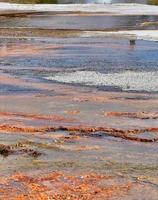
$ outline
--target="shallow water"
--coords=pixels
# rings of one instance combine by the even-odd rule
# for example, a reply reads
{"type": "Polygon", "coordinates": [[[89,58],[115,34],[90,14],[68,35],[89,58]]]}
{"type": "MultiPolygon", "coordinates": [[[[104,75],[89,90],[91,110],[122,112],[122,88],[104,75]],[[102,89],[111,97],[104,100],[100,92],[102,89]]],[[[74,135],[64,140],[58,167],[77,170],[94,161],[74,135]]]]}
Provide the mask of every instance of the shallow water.
{"type": "MultiPolygon", "coordinates": [[[[0,122],[1,126],[0,145],[9,145],[15,149],[15,153],[5,156],[1,152],[0,161],[0,172],[1,176],[0,183],[0,187],[3,192],[0,196],[12,199],[8,190],[12,187],[15,196],[19,195],[19,187],[21,194],[26,196],[33,195],[39,196],[39,192],[47,186],[48,191],[54,195],[53,188],[55,187],[57,193],[63,187],[65,191],[65,182],[69,173],[74,180],[73,176],[77,176],[77,180],[73,185],[78,186],[78,177],[87,176],[85,177],[94,176],[95,174],[112,176],[112,180],[101,182],[105,188],[109,187],[124,187],[130,184],[130,186],[125,193],[121,188],[117,195],[117,199],[124,199],[128,200],[139,197],[140,200],[148,199],[150,194],[150,199],[156,200],[157,194],[158,175],[157,156],[157,143],[151,138],[157,138],[157,132],[149,132],[148,128],[157,128],[157,118],[140,118],[139,115],[146,113],[147,116],[157,115],[158,101],[158,93],[146,92],[140,90],[136,93],[132,91],[126,92],[121,92],[110,86],[101,88],[94,86],[91,87],[69,84],[68,85],[45,80],[45,77],[52,76],[65,72],[69,74],[87,69],[106,74],[114,74],[126,69],[133,71],[143,71],[147,73],[152,73],[157,70],[157,42],[137,41],[136,46],[131,48],[128,40],[89,38],[66,38],[42,39],[37,40],[19,41],[1,41],[1,45],[0,78],[0,113],[1,117],[0,122]],[[41,127],[59,127],[108,127],[123,131],[126,130],[143,130],[143,134],[131,134],[130,139],[115,137],[108,133],[98,132],[84,134],[79,131],[39,131],[35,129],[41,127]],[[56,188],[56,180],[51,173],[64,173],[61,178],[61,185],[56,188]],[[110,116],[108,112],[128,112],[129,116],[110,116]],[[27,153],[27,149],[38,152],[40,156],[33,156],[27,153]],[[138,118],[130,118],[130,113],[134,113],[138,114],[138,118]],[[34,192],[34,187],[30,189],[30,185],[38,185],[38,191],[34,192]],[[140,142],[138,138],[150,140],[150,142],[140,142]],[[36,181],[36,177],[43,179],[40,183],[36,181]],[[139,141],[131,140],[136,137],[139,141]],[[34,132],[30,131],[33,126],[34,132]],[[4,175],[7,185],[3,179],[4,175]],[[46,176],[45,180],[42,176],[46,176]],[[23,127],[24,129],[17,128],[23,127]]],[[[84,195],[90,195],[89,190],[84,191],[84,195]]],[[[81,193],[76,188],[72,191],[78,191],[77,195],[81,193]]],[[[82,77],[86,76],[86,71],[82,73],[82,77]]],[[[116,189],[111,194],[115,197],[116,189]]],[[[85,183],[86,185],[88,180],[86,177],[85,183]]],[[[73,193],[69,191],[68,196],[73,193]]],[[[47,192],[43,193],[48,197],[47,192]]],[[[72,184],[68,185],[71,189],[72,184]]]]}
{"type": "Polygon", "coordinates": [[[9,27],[16,28],[14,27],[33,28],[54,29],[85,30],[119,30],[144,29],[148,29],[152,30],[157,29],[157,24],[154,25],[154,23],[148,26],[144,27],[143,26],[144,22],[153,22],[158,20],[158,16],[75,16],[55,16],[50,14],[48,15],[44,14],[42,15],[34,14],[34,15],[26,17],[5,17],[1,18],[0,23],[0,27],[3,28],[9,27]]]}
{"type": "MultiPolygon", "coordinates": [[[[99,72],[104,73],[112,73],[119,72],[127,70],[143,72],[152,72],[157,71],[157,64],[158,60],[156,55],[158,54],[157,42],[141,41],[137,41],[135,46],[130,46],[129,40],[121,39],[120,40],[112,38],[84,38],[60,38],[35,41],[21,42],[17,41],[17,43],[12,42],[6,43],[1,42],[1,69],[6,70],[4,69],[8,68],[9,73],[16,75],[32,76],[36,78],[42,78],[47,76],[46,70],[57,70],[82,71],[82,70],[99,72]],[[43,73],[39,74],[35,73],[35,75],[33,74],[35,69],[37,69],[44,66],[43,73]],[[18,70],[14,70],[15,66],[18,70]],[[13,71],[12,69],[13,65],[14,66],[13,71]],[[24,67],[26,69],[24,72],[24,67]]],[[[49,71],[48,75],[50,75],[49,71]]]]}
{"type": "MultiPolygon", "coordinates": [[[[102,37],[95,35],[87,37],[85,32],[78,30],[81,29],[122,29],[144,28],[140,25],[147,21],[157,21],[157,16],[133,16],[129,17],[103,16],[54,16],[50,13],[28,15],[24,17],[3,17],[0,21],[1,30],[7,26],[8,34],[1,34],[0,47],[0,161],[0,199],[16,200],[19,198],[23,200],[30,199],[64,199],[68,198],[73,200],[82,197],[87,200],[91,199],[130,200],[135,199],[144,200],[156,200],[157,196],[158,176],[157,136],[158,106],[157,75],[158,71],[158,47],[157,42],[151,41],[136,40],[133,44],[128,39],[109,37],[102,37]],[[53,36],[43,37],[39,29],[38,36],[33,35],[38,28],[45,28],[45,32],[54,32],[54,29],[68,29],[67,33],[62,30],[56,30],[53,36]],[[102,176],[110,176],[110,178],[103,179],[102,176]],[[9,32],[14,33],[14,37],[10,36],[9,32]],[[21,36],[26,31],[26,37],[21,36]],[[17,34],[19,28],[21,32],[17,34]],[[73,33],[73,29],[78,29],[73,33]]],[[[145,27],[153,30],[156,26],[145,27]]]]}

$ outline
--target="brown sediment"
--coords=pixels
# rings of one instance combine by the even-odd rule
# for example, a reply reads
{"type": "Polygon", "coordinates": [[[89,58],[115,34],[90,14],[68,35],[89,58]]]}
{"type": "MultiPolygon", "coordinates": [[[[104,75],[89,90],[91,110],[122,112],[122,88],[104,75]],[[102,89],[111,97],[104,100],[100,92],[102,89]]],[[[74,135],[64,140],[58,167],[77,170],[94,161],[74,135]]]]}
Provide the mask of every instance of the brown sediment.
{"type": "Polygon", "coordinates": [[[67,114],[73,115],[77,115],[80,114],[80,110],[69,110],[64,112],[67,114]]]}
{"type": "Polygon", "coordinates": [[[140,105],[147,105],[145,104],[151,105],[155,103],[156,103],[156,107],[158,102],[157,97],[157,95],[155,94],[149,97],[149,96],[150,95],[146,96],[142,94],[139,94],[139,97],[134,94],[129,94],[121,92],[116,93],[112,92],[106,92],[96,91],[98,92],[93,92],[90,94],[84,94],[84,96],[81,92],[80,95],[75,95],[72,100],[75,102],[79,103],[90,102],[100,103],[104,103],[111,102],[109,103],[115,102],[127,104],[131,103],[135,105],[136,105],[135,103],[139,104],[140,105]],[[123,93],[122,94],[122,95],[119,94],[123,93]],[[128,96],[128,97],[126,96],[127,94],[128,96]]]}
{"type": "Polygon", "coordinates": [[[104,112],[104,115],[107,116],[124,117],[132,118],[143,119],[158,119],[158,112],[104,112]]]}
{"type": "Polygon", "coordinates": [[[8,145],[0,144],[0,155],[4,156],[5,157],[9,156],[10,155],[25,154],[32,157],[37,157],[43,154],[39,152],[32,149],[24,148],[20,148],[10,145],[8,145]]]}
{"type": "Polygon", "coordinates": [[[73,100],[75,102],[85,102],[90,101],[99,103],[103,103],[108,101],[111,100],[110,97],[104,96],[96,96],[92,95],[94,96],[89,95],[85,95],[85,96],[74,97],[73,100]]]}
{"type": "Polygon", "coordinates": [[[80,175],[71,175],[59,172],[53,172],[48,174],[43,175],[39,175],[38,177],[29,176],[24,174],[15,174],[7,178],[0,177],[0,190],[2,199],[23,200],[45,200],[49,199],[60,200],[67,200],[65,199],[74,200],[96,200],[108,199],[113,197],[115,198],[119,196],[120,198],[128,193],[134,186],[133,182],[127,181],[120,183],[114,183],[117,178],[110,175],[103,175],[92,173],[80,175]]]}
{"type": "Polygon", "coordinates": [[[14,151],[13,151],[9,145],[0,145],[0,155],[7,156],[11,154],[13,154],[14,151]]]}
{"type": "Polygon", "coordinates": [[[139,25],[142,27],[154,26],[158,26],[158,21],[147,21],[142,23],[139,25]]]}
{"type": "Polygon", "coordinates": [[[102,149],[98,146],[92,145],[93,146],[89,146],[85,145],[87,146],[76,146],[74,149],[73,147],[73,151],[89,151],[102,149]]]}
{"type": "Polygon", "coordinates": [[[80,139],[80,137],[76,135],[70,135],[66,136],[59,136],[58,138],[61,144],[62,143],[69,142],[76,141],[80,139]]]}
{"type": "Polygon", "coordinates": [[[55,30],[50,29],[34,28],[18,28],[14,27],[16,28],[1,28],[0,31],[0,36],[4,37],[5,34],[5,37],[17,37],[15,38],[21,37],[19,38],[26,37],[73,37],[80,36],[82,34],[82,30],[61,30],[63,29],[55,30]]]}
{"type": "MultiPolygon", "coordinates": [[[[3,26],[0,30],[0,37],[6,38],[9,37],[14,37],[18,39],[18,38],[23,39],[29,39],[29,37],[56,37],[60,38],[71,37],[79,37],[87,31],[92,32],[93,35],[93,31],[103,31],[106,33],[113,31],[118,31],[122,29],[120,28],[108,28],[92,29],[83,28],[69,29],[58,29],[36,28],[29,28],[31,27],[25,28],[17,28],[19,27],[11,28],[3,28],[3,26]]],[[[123,48],[122,46],[119,47],[123,48]]],[[[116,45],[115,47],[117,47],[116,45]]]]}
{"type": "MultiPolygon", "coordinates": [[[[58,139],[53,143],[43,143],[28,141],[24,141],[17,143],[17,147],[18,146],[20,145],[21,147],[34,146],[38,148],[50,149],[54,151],[65,151],[63,152],[69,151],[73,152],[82,151],[90,151],[97,150],[101,149],[101,147],[97,145],[81,145],[77,144],[73,145],[65,145],[68,144],[77,143],[75,142],[81,138],[78,136],[72,136],[70,135],[68,140],[63,137],[58,137],[58,139]]],[[[32,154],[29,156],[37,157],[35,153],[32,155],[32,154]],[[33,155],[35,154],[35,156],[33,155]]]]}
{"type": "Polygon", "coordinates": [[[0,117],[15,117],[19,118],[18,117],[27,119],[31,119],[44,120],[50,120],[58,122],[74,122],[75,120],[76,119],[68,118],[64,117],[60,115],[41,115],[37,114],[39,115],[33,114],[20,113],[4,112],[0,112],[0,117]]]}
{"type": "Polygon", "coordinates": [[[5,124],[1,124],[3,125],[0,125],[0,131],[14,132],[29,133],[42,133],[60,131],[67,131],[74,135],[76,134],[82,136],[91,136],[91,133],[98,132],[103,132],[103,134],[107,135],[107,134],[114,137],[118,137],[127,140],[142,142],[154,142],[158,141],[158,137],[157,137],[150,139],[145,138],[133,137],[133,135],[144,133],[146,132],[150,133],[156,133],[158,132],[158,128],[157,127],[153,128],[145,128],[125,130],[113,128],[103,127],[92,127],[74,126],[62,126],[44,127],[23,127],[5,124]]]}
{"type": "MultiPolygon", "coordinates": [[[[85,11],[86,12],[74,11],[59,11],[61,12],[55,11],[40,11],[42,12],[36,11],[25,11],[25,10],[21,12],[22,11],[6,10],[5,11],[1,11],[0,16],[3,17],[23,17],[40,16],[38,15],[45,16],[66,16],[64,15],[69,16],[109,16],[107,15],[111,16],[115,15],[117,16],[118,14],[111,12],[102,12],[96,13],[85,11]]],[[[0,2],[4,2],[6,0],[0,0],[0,2]]]]}
{"type": "Polygon", "coordinates": [[[26,11],[19,12],[17,11],[2,11],[0,14],[1,17],[12,17],[10,18],[15,17],[29,17],[31,14],[31,16],[43,14],[43,12],[39,12],[31,11],[33,12],[29,11],[30,12],[26,11]]]}

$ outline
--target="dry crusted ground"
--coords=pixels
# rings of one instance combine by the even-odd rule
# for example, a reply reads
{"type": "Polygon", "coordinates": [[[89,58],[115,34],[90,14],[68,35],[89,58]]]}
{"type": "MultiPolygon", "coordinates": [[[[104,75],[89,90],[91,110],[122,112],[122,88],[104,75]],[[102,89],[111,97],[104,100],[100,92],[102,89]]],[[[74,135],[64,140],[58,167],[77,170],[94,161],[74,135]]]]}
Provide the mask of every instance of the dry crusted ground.
{"type": "Polygon", "coordinates": [[[54,172],[38,177],[27,176],[23,174],[15,174],[8,178],[0,178],[0,184],[3,184],[3,188],[0,189],[0,198],[6,199],[23,200],[33,199],[44,200],[50,199],[59,200],[72,200],[76,199],[76,200],[107,199],[114,197],[120,197],[123,195],[127,194],[129,190],[134,186],[130,182],[119,184],[110,184],[111,181],[114,181],[114,178],[111,176],[106,176],[94,174],[88,174],[81,176],[72,176],[57,172],[54,172]]]}

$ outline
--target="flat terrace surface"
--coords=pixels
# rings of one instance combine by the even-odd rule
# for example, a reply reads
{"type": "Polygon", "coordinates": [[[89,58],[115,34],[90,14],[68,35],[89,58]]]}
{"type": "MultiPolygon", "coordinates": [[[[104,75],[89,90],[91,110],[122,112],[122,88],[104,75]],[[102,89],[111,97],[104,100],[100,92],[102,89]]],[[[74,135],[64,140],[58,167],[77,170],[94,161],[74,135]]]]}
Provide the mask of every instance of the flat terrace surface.
{"type": "Polygon", "coordinates": [[[156,42],[138,41],[135,46],[131,46],[128,40],[123,39],[105,38],[55,37],[57,38],[39,38],[20,40],[18,38],[1,40],[0,57],[0,140],[1,151],[0,160],[0,171],[1,177],[0,182],[1,198],[17,200],[19,198],[24,200],[28,198],[33,199],[51,198],[58,199],[92,199],[131,199],[135,198],[156,200],[157,196],[158,175],[157,156],[157,123],[158,117],[157,60],[158,48],[156,42]],[[14,191],[8,194],[8,190],[14,191]]]}
{"type": "Polygon", "coordinates": [[[142,15],[143,11],[140,5],[73,5],[69,6],[39,5],[22,5],[0,4],[1,13],[0,20],[0,199],[13,200],[46,200],[50,199],[61,200],[129,200],[133,199],[146,200],[157,200],[158,192],[158,87],[158,47],[157,18],[155,14],[158,7],[144,6],[146,15],[142,15]],[[132,15],[126,16],[128,7],[131,7],[132,15]],[[116,14],[109,14],[109,10],[116,14]]]}

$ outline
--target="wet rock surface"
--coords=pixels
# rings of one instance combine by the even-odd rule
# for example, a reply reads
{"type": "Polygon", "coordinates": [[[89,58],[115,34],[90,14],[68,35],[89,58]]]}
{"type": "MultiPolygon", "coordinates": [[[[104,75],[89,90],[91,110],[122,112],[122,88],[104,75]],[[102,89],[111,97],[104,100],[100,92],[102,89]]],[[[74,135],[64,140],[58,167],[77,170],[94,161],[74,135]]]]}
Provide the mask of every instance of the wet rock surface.
{"type": "MultiPolygon", "coordinates": [[[[158,145],[158,96],[156,84],[157,78],[158,62],[157,55],[158,51],[157,42],[153,41],[141,41],[130,35],[116,36],[121,34],[117,30],[150,29],[150,31],[157,28],[157,16],[141,15],[127,17],[123,16],[111,16],[107,13],[92,13],[62,12],[58,13],[50,12],[12,12],[8,10],[0,14],[0,137],[0,199],[17,200],[45,200],[49,199],[64,200],[68,199],[73,200],[98,200],[129,200],[133,199],[146,200],[156,200],[158,195],[157,189],[158,185],[158,145]],[[123,78],[122,74],[128,75],[128,79],[121,86],[118,78],[123,78]],[[111,35],[107,35],[106,30],[116,32],[111,35]],[[145,77],[150,74],[154,80],[145,77]],[[42,27],[42,24],[47,24],[47,27],[42,27]],[[106,84],[107,77],[111,77],[106,84]],[[97,84],[100,80],[102,85],[97,84]],[[59,23],[65,19],[64,23],[59,23]]],[[[144,31],[138,33],[143,35],[144,31]]]]}

